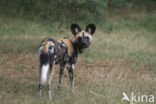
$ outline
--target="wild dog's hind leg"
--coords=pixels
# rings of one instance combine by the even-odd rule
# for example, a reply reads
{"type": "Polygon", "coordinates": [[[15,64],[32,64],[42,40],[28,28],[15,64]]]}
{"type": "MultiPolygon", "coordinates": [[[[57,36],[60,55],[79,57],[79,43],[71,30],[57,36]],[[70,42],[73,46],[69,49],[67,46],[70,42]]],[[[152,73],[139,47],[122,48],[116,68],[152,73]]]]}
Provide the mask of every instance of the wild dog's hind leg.
{"type": "Polygon", "coordinates": [[[74,89],[74,64],[70,64],[68,68],[69,79],[71,83],[71,90],[73,93],[74,89]]]}
{"type": "Polygon", "coordinates": [[[52,99],[51,94],[51,90],[52,84],[53,76],[55,69],[55,62],[54,60],[53,65],[51,65],[52,67],[53,68],[49,70],[51,70],[50,75],[48,86],[48,94],[51,101],[52,99]]]}
{"type": "Polygon", "coordinates": [[[58,89],[60,90],[61,85],[63,80],[63,75],[64,71],[65,63],[61,64],[60,65],[60,73],[59,80],[58,89]]]}

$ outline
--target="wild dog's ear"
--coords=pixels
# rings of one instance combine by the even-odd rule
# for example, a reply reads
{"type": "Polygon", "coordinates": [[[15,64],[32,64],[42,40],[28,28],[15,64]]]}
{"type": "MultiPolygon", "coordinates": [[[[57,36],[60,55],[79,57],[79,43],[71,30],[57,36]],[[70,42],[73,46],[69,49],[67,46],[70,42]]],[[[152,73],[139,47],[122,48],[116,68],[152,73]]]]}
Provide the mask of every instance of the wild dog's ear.
{"type": "Polygon", "coordinates": [[[77,24],[72,24],[71,26],[71,30],[73,34],[74,35],[75,35],[82,30],[81,29],[77,24]]]}
{"type": "Polygon", "coordinates": [[[86,30],[85,31],[91,34],[92,35],[93,35],[96,29],[96,26],[93,24],[89,24],[86,28],[86,30]]]}

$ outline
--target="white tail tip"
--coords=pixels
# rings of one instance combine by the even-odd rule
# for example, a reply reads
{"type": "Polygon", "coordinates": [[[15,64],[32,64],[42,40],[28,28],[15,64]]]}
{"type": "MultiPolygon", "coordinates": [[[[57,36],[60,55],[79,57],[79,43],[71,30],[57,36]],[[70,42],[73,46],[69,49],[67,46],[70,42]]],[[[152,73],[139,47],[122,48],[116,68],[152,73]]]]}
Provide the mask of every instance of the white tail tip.
{"type": "Polygon", "coordinates": [[[40,79],[41,82],[39,83],[44,84],[46,84],[47,77],[49,66],[49,64],[45,64],[47,65],[42,65],[41,74],[41,81],[40,79]]]}

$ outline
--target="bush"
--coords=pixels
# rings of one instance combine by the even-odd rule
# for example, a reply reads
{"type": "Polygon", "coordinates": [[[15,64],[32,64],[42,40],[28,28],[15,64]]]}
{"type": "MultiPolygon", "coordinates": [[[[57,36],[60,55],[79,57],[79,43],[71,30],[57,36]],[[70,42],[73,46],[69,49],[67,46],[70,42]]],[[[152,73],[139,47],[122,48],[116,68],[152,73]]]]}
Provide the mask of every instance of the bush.
{"type": "Polygon", "coordinates": [[[7,0],[1,0],[0,7],[0,12],[8,15],[8,14],[12,16],[20,16],[28,18],[36,19],[40,19],[48,21],[47,23],[58,22],[61,24],[62,22],[70,23],[74,21],[82,21],[84,22],[93,21],[96,23],[101,22],[98,20],[102,20],[105,14],[111,9],[131,8],[135,4],[143,4],[148,6],[152,4],[150,3],[156,1],[154,0],[55,0],[57,1],[51,0],[7,0]]]}

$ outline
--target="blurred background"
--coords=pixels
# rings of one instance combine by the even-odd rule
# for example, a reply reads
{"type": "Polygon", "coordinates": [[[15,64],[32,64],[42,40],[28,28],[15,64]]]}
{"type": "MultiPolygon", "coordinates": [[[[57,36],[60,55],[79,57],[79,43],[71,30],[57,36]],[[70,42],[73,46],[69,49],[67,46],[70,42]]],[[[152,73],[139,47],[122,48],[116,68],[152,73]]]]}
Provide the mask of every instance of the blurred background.
{"type": "MultiPolygon", "coordinates": [[[[101,27],[106,24],[107,20],[106,22],[107,17],[118,16],[131,13],[133,11],[138,13],[144,11],[148,13],[152,12],[156,7],[155,6],[155,0],[56,0],[58,1],[50,0],[13,0],[15,1],[9,0],[1,0],[0,7],[0,11],[1,15],[8,17],[19,18],[35,21],[39,21],[42,23],[52,27],[58,28],[65,27],[69,27],[70,24],[74,22],[85,24],[92,22],[101,25],[98,27],[101,27]]],[[[124,19],[127,17],[123,18],[124,19]]]]}
{"type": "MultiPolygon", "coordinates": [[[[75,92],[71,94],[69,88],[68,71],[65,69],[64,76],[64,80],[62,89],[59,93],[57,90],[59,71],[58,65],[54,77],[52,92],[53,90],[53,103],[56,104],[130,104],[127,102],[121,102],[122,94],[124,91],[128,96],[132,92],[135,94],[145,94],[148,96],[152,94],[156,97],[156,0],[54,0],[0,0],[0,104],[50,104],[47,94],[46,85],[43,90],[43,96],[38,98],[39,63],[38,56],[38,51],[41,41],[46,37],[55,38],[55,39],[71,35],[70,27],[72,23],[77,23],[84,29],[89,23],[93,23],[96,25],[97,29],[93,37],[92,43],[88,50],[83,54],[79,55],[75,68],[75,92]]],[[[146,103],[141,102],[139,104],[145,104],[146,103]]],[[[148,104],[152,103],[146,102],[148,104]]]]}

